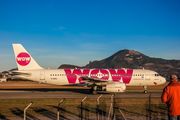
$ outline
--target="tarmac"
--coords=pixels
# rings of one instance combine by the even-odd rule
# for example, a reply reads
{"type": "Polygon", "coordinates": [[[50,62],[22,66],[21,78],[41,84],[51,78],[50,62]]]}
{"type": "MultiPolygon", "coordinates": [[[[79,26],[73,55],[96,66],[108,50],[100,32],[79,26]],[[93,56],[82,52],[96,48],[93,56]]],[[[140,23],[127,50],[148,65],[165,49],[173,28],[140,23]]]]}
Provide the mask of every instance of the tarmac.
{"type": "MultiPolygon", "coordinates": [[[[35,99],[52,98],[83,98],[86,96],[88,96],[90,98],[97,98],[102,94],[103,94],[102,98],[110,98],[113,93],[99,91],[97,95],[94,95],[90,94],[89,89],[66,89],[62,88],[64,89],[12,89],[0,90],[0,99],[35,99]]],[[[149,97],[150,93],[152,98],[160,98],[162,93],[162,90],[149,90],[147,94],[144,94],[142,90],[127,90],[126,92],[122,93],[117,93],[115,94],[116,98],[145,98],[149,97]]]]}

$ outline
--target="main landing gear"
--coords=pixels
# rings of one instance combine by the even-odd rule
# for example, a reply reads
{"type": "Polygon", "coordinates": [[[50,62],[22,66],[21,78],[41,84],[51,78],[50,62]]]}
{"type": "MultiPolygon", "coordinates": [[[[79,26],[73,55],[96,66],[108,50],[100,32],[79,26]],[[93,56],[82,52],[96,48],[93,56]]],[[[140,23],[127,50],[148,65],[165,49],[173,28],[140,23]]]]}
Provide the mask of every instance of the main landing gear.
{"type": "Polygon", "coordinates": [[[97,86],[93,86],[90,90],[90,93],[94,95],[98,94],[97,93],[97,86]]]}
{"type": "Polygon", "coordinates": [[[144,93],[147,94],[148,93],[147,88],[147,86],[143,86],[144,90],[144,93]]]}

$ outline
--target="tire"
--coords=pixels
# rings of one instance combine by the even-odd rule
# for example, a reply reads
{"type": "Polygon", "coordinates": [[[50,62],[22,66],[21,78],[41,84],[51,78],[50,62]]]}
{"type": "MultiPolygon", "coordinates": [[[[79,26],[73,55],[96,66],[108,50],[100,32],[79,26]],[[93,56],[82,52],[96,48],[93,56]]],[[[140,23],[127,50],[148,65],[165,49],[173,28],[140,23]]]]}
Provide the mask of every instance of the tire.
{"type": "Polygon", "coordinates": [[[146,90],[144,90],[144,93],[147,94],[149,92],[146,90]]]}
{"type": "Polygon", "coordinates": [[[92,92],[93,95],[96,95],[97,93],[96,89],[95,91],[94,89],[92,92]]]}

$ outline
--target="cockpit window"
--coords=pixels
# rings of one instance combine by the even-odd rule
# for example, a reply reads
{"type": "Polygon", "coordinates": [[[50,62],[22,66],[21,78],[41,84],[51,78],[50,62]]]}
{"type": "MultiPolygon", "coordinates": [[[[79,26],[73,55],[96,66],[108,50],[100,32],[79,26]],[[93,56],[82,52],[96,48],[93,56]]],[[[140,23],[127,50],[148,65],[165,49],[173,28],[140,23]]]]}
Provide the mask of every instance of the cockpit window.
{"type": "Polygon", "coordinates": [[[155,74],[155,76],[161,76],[159,74],[155,74]]]}

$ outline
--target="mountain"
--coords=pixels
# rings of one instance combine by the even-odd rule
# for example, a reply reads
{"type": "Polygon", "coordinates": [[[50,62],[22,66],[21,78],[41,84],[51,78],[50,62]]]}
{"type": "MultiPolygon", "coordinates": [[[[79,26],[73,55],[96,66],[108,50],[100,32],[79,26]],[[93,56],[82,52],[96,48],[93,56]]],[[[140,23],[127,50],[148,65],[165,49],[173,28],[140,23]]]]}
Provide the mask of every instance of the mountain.
{"type": "Polygon", "coordinates": [[[85,66],[82,67],[69,65],[62,65],[58,68],[72,68],[72,69],[76,67],[77,68],[92,68],[117,69],[123,68],[136,69],[143,69],[141,68],[152,70],[157,72],[163,76],[171,76],[169,75],[174,74],[178,75],[179,78],[180,76],[180,60],[167,60],[160,58],[153,58],[145,55],[137,51],[124,49],[126,50],[121,50],[109,57],[99,61],[95,61],[91,62],[85,66]]]}
{"type": "Polygon", "coordinates": [[[63,64],[61,66],[60,65],[58,69],[77,69],[75,68],[80,69],[86,68],[84,67],[86,66],[82,67],[78,66],[75,65],[63,64]]]}
{"type": "Polygon", "coordinates": [[[147,56],[144,55],[136,51],[130,50],[123,50],[119,51],[111,56],[105,59],[98,61],[94,61],[90,63],[87,65],[86,66],[86,67],[91,68],[110,68],[114,69],[123,68],[138,68],[144,63],[143,59],[147,59],[147,56]]]}

